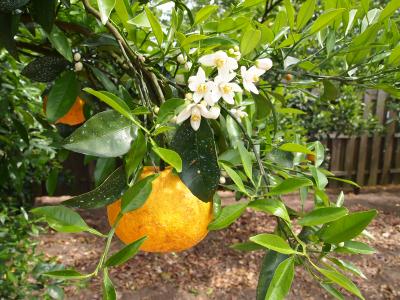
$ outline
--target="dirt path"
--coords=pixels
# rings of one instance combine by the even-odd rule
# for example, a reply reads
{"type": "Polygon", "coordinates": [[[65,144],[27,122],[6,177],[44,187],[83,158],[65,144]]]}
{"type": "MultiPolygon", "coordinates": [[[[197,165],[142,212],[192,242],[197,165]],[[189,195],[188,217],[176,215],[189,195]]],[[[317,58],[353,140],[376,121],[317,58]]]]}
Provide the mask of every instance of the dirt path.
{"type": "MultiPolygon", "coordinates": [[[[161,254],[141,253],[123,266],[111,270],[111,276],[118,289],[119,299],[163,299],[254,299],[259,268],[263,252],[240,253],[227,248],[230,244],[245,240],[252,235],[264,232],[271,232],[275,222],[261,213],[249,210],[227,230],[212,232],[196,247],[184,252],[173,254],[161,254]]],[[[400,188],[369,190],[358,195],[346,194],[346,205],[355,210],[375,208],[379,210],[379,216],[372,223],[368,229],[376,239],[369,243],[379,251],[375,255],[349,256],[346,259],[363,269],[368,281],[353,277],[367,299],[400,299],[400,188]]],[[[65,234],[52,232],[41,237],[41,250],[50,256],[57,256],[60,262],[84,272],[92,270],[101,254],[103,245],[101,239],[88,234],[65,234]]],[[[296,269],[296,277],[289,299],[330,299],[308,275],[296,269]]],[[[67,299],[101,299],[101,282],[95,279],[84,288],[68,288],[67,299]]],[[[103,210],[81,212],[88,224],[105,233],[108,227],[103,210]]],[[[293,207],[298,206],[298,199],[293,196],[285,197],[286,204],[293,207]]],[[[116,240],[112,245],[113,250],[119,249],[122,245],[116,240]]],[[[45,203],[55,199],[44,199],[45,203]]]]}

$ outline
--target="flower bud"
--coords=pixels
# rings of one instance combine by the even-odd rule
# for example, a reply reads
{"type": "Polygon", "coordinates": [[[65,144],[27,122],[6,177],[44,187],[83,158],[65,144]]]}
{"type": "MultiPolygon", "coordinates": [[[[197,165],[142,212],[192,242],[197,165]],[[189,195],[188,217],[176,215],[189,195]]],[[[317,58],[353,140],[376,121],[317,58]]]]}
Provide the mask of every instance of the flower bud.
{"type": "Polygon", "coordinates": [[[189,61],[184,64],[184,68],[187,72],[188,71],[190,70],[192,66],[192,62],[189,61]]]}
{"type": "Polygon", "coordinates": [[[157,106],[154,107],[154,112],[157,113],[159,112],[160,108],[157,106]]]}
{"type": "Polygon", "coordinates": [[[239,46],[235,45],[234,48],[235,51],[239,51],[240,50],[239,46]]]}
{"type": "Polygon", "coordinates": [[[229,54],[233,55],[235,52],[236,51],[232,48],[231,47],[228,51],[229,54]]]}
{"type": "Polygon", "coordinates": [[[74,60],[77,62],[81,60],[81,54],[78,52],[77,51],[74,55],[74,60]]]}
{"type": "Polygon", "coordinates": [[[264,59],[258,59],[255,64],[257,68],[267,71],[273,66],[273,63],[271,59],[267,58],[262,58],[264,59]]]}
{"type": "Polygon", "coordinates": [[[188,100],[192,100],[193,98],[193,94],[191,93],[186,93],[185,95],[185,99],[188,100]]]}
{"type": "Polygon", "coordinates": [[[74,68],[76,72],[82,71],[83,67],[83,64],[81,62],[77,62],[76,64],[75,62],[74,68]]]}
{"type": "Polygon", "coordinates": [[[226,182],[226,178],[223,176],[222,175],[219,179],[219,183],[221,184],[225,184],[226,182]]]}
{"type": "Polygon", "coordinates": [[[146,58],[142,55],[141,56],[139,53],[138,58],[143,64],[146,60],[146,58]]]}
{"type": "Polygon", "coordinates": [[[187,57],[182,54],[180,54],[177,56],[177,60],[179,64],[183,64],[187,62],[187,57]]]}

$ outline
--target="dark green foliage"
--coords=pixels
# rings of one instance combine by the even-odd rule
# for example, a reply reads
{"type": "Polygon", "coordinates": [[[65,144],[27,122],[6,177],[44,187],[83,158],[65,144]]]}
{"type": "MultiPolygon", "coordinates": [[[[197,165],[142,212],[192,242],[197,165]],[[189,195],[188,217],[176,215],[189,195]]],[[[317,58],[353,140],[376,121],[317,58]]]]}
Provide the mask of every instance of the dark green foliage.
{"type": "Polygon", "coordinates": [[[28,3],[31,0],[0,0],[0,12],[11,12],[16,9],[20,8],[28,3]]]}

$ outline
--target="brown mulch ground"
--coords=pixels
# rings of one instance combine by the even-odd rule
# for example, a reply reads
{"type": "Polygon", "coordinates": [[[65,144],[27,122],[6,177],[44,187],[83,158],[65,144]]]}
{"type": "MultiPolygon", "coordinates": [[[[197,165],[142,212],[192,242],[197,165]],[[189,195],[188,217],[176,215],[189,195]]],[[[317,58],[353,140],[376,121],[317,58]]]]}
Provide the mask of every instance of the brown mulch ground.
{"type": "MultiPolygon", "coordinates": [[[[199,245],[185,252],[166,254],[140,253],[133,259],[122,266],[111,270],[111,277],[117,287],[119,299],[254,299],[259,269],[263,253],[259,251],[247,253],[241,253],[227,248],[230,244],[246,240],[249,236],[259,233],[272,231],[274,227],[273,219],[265,216],[265,214],[249,210],[227,230],[210,233],[199,245]]],[[[353,277],[367,299],[400,299],[400,187],[392,187],[384,189],[369,189],[357,195],[346,194],[346,205],[355,211],[376,208],[380,214],[371,224],[367,230],[376,238],[369,243],[378,250],[375,255],[351,256],[345,258],[362,269],[368,280],[364,280],[353,277]]],[[[103,247],[103,240],[87,233],[69,234],[50,232],[49,234],[41,236],[40,249],[49,256],[56,256],[60,262],[83,272],[91,271],[97,263],[103,247]]],[[[298,268],[292,290],[288,299],[331,299],[307,274],[298,268]]],[[[101,299],[101,284],[99,279],[93,279],[85,288],[72,287],[67,289],[67,299],[101,299]]],[[[108,227],[103,210],[81,212],[88,224],[106,233],[108,227]]],[[[289,196],[284,199],[288,205],[294,207],[298,206],[298,199],[294,196],[289,196]]],[[[118,250],[122,245],[117,241],[113,241],[112,250],[118,250]]],[[[47,203],[60,200],[44,198],[40,201],[47,203]]],[[[350,295],[345,299],[354,299],[350,295]]]]}

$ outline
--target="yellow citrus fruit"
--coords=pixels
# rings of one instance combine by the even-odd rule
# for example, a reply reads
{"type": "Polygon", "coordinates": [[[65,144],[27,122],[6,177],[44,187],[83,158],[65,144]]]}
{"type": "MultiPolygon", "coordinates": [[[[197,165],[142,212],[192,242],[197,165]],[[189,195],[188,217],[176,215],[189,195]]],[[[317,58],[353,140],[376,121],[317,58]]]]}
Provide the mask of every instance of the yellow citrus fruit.
{"type": "MultiPolygon", "coordinates": [[[[79,97],[77,97],[75,102],[68,112],[62,117],[55,122],[57,123],[55,124],[60,123],[73,126],[85,122],[85,118],[83,109],[84,107],[85,102],[79,97]]],[[[44,96],[43,103],[43,108],[46,113],[47,97],[47,96],[44,96]]]]}
{"type": "MultiPolygon", "coordinates": [[[[160,172],[159,176],[152,182],[152,191],[143,206],[136,210],[124,214],[116,229],[116,234],[126,245],[144,236],[148,237],[141,246],[141,250],[151,252],[175,252],[185,250],[192,247],[201,241],[208,233],[207,227],[212,218],[212,202],[206,203],[194,196],[177,175],[174,174],[170,167],[165,170],[160,172]]],[[[114,224],[115,219],[120,211],[121,200],[120,199],[107,207],[108,217],[110,225],[114,224]]],[[[140,176],[142,179],[154,173],[154,167],[145,167],[140,176]]]]}

